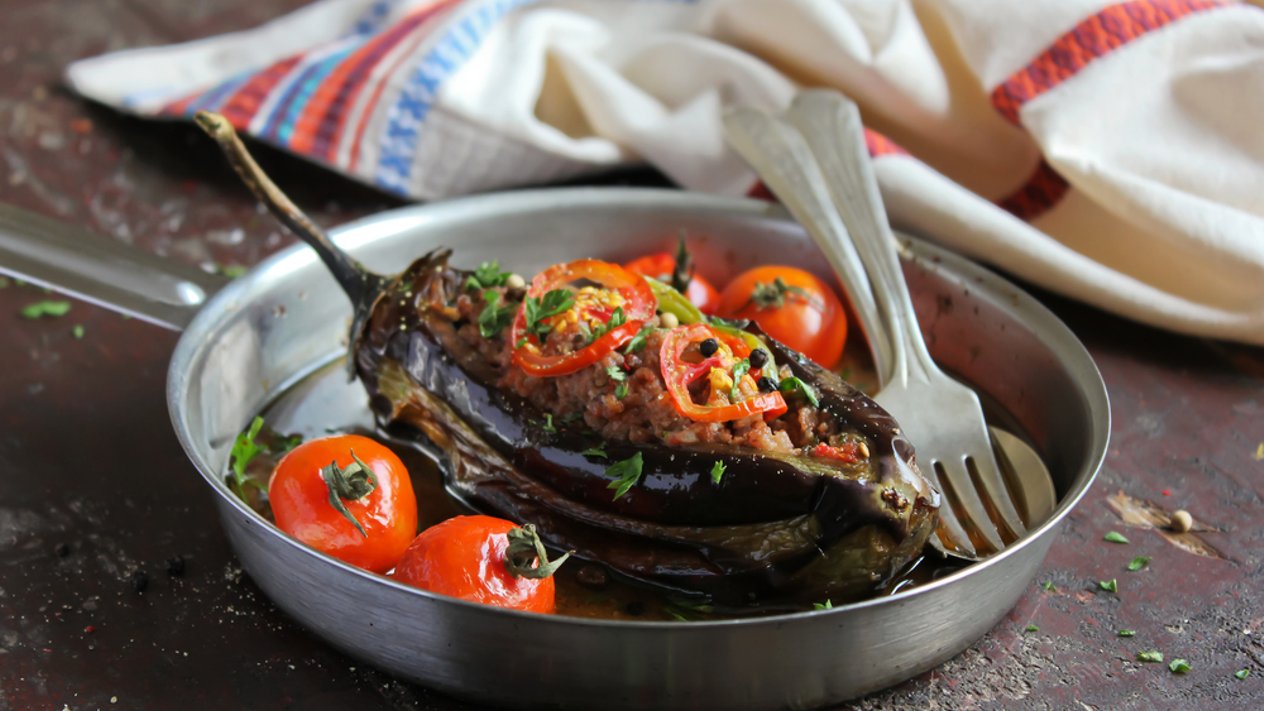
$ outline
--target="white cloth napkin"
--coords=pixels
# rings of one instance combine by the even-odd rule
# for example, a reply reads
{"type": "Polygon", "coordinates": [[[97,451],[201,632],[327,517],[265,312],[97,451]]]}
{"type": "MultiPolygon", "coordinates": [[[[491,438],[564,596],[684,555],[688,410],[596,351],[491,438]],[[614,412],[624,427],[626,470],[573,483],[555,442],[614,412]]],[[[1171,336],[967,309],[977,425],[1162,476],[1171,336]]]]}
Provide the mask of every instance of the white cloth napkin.
{"type": "Polygon", "coordinates": [[[1248,3],[1213,0],[1140,0],[1111,4],[1097,0],[565,0],[321,0],[258,28],[175,46],[129,50],[74,63],[67,71],[69,84],[84,96],[144,116],[187,117],[200,108],[220,111],[253,136],[397,194],[420,199],[552,181],[646,160],[689,189],[738,194],[751,192],[755,176],[723,142],[720,119],[724,107],[740,102],[780,110],[800,86],[834,86],[862,105],[881,189],[895,223],[1037,284],[1143,322],[1191,334],[1264,344],[1264,11],[1248,3]]]}

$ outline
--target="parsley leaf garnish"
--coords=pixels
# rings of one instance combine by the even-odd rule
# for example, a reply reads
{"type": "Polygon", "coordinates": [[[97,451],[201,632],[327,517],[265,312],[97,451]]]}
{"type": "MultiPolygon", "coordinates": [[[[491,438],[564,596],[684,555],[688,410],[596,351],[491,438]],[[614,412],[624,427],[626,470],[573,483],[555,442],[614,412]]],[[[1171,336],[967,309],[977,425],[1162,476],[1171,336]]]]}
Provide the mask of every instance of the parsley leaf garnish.
{"type": "Polygon", "coordinates": [[[606,488],[615,489],[614,500],[618,499],[627,493],[640,479],[643,466],[643,455],[638,452],[631,457],[611,464],[606,470],[606,474],[614,479],[606,488]]]}
{"type": "Polygon", "coordinates": [[[575,298],[573,291],[565,289],[556,289],[548,292],[541,298],[527,297],[525,304],[525,316],[527,333],[542,338],[549,333],[550,327],[542,321],[562,313],[569,309],[574,304],[575,298]]]}
{"type": "Polygon", "coordinates": [[[1028,633],[1033,633],[1039,631],[1039,627],[1034,624],[1029,624],[1025,627],[1024,631],[1028,633]]]}
{"type": "Polygon", "coordinates": [[[748,358],[744,358],[733,366],[732,377],[733,384],[730,391],[730,402],[738,402],[741,395],[739,387],[742,377],[746,375],[750,369],[750,363],[748,358]]]}
{"type": "Polygon", "coordinates": [[[606,367],[606,372],[610,379],[617,382],[622,382],[626,380],[626,374],[618,365],[611,365],[606,367]]]}
{"type": "Polygon", "coordinates": [[[713,483],[717,484],[720,482],[723,475],[726,470],[726,465],[722,462],[717,460],[713,465],[710,471],[710,475],[713,483]]]}
{"type": "Polygon", "coordinates": [[[256,416],[246,431],[237,435],[230,453],[230,457],[232,476],[232,485],[236,494],[241,498],[245,499],[245,485],[252,485],[261,490],[263,486],[258,482],[246,476],[247,465],[259,454],[267,451],[267,447],[256,439],[264,423],[263,417],[256,416]]]}
{"type": "Polygon", "coordinates": [[[542,425],[542,429],[547,432],[553,433],[558,432],[553,422],[553,417],[551,413],[545,413],[545,418],[542,425]]]}
{"type": "Polygon", "coordinates": [[[1117,579],[1111,579],[1107,581],[1099,581],[1099,588],[1107,592],[1117,593],[1117,579]]]}
{"type": "Polygon", "coordinates": [[[1130,561],[1127,566],[1127,570],[1135,572],[1147,566],[1151,559],[1146,556],[1137,556],[1130,561]]]}
{"type": "Polygon", "coordinates": [[[602,446],[594,446],[596,447],[591,447],[581,452],[581,455],[604,458],[608,458],[608,455],[602,446]]]}
{"type": "Polygon", "coordinates": [[[1173,660],[1169,664],[1169,668],[1171,672],[1179,674],[1187,673],[1192,668],[1186,659],[1178,658],[1173,660]]]}
{"type": "Polygon", "coordinates": [[[37,319],[45,317],[59,317],[64,315],[69,312],[71,305],[70,301],[58,300],[44,300],[32,303],[22,308],[21,312],[21,316],[26,319],[37,319]]]}
{"type": "Polygon", "coordinates": [[[624,399],[627,395],[629,391],[629,385],[625,380],[617,385],[614,393],[616,398],[620,400],[624,399]]]}
{"type": "Polygon", "coordinates": [[[1115,531],[1111,531],[1104,535],[1103,540],[1114,543],[1121,544],[1127,544],[1129,543],[1128,539],[1121,534],[1115,531]]]}
{"type": "Polygon", "coordinates": [[[643,348],[646,344],[650,329],[648,328],[643,328],[628,341],[623,350],[624,354],[631,354],[636,352],[643,348]]]}
{"type": "Polygon", "coordinates": [[[612,330],[626,324],[626,318],[622,307],[616,307],[608,321],[604,324],[600,325],[588,335],[587,342],[592,343],[612,330]]]}
{"type": "Polygon", "coordinates": [[[1141,662],[1160,663],[1164,661],[1164,655],[1158,651],[1150,650],[1152,651],[1144,651],[1140,652],[1136,655],[1136,659],[1141,662]]]}
{"type": "Polygon", "coordinates": [[[824,610],[833,608],[832,602],[830,599],[826,599],[823,603],[821,602],[813,602],[813,610],[824,610]]]}
{"type": "Polygon", "coordinates": [[[1245,680],[1250,675],[1251,671],[1249,668],[1244,668],[1234,673],[1235,678],[1241,680],[1245,680]]]}
{"type": "Polygon", "coordinates": [[[791,394],[795,392],[800,392],[813,407],[819,406],[819,400],[813,388],[808,384],[795,376],[789,376],[780,381],[779,389],[784,394],[791,394]]]}
{"type": "Polygon", "coordinates": [[[465,288],[469,290],[485,289],[504,285],[511,273],[502,271],[497,260],[480,264],[466,281],[465,288]]]}
{"type": "Polygon", "coordinates": [[[477,320],[480,334],[483,338],[492,338],[511,322],[514,317],[517,307],[513,304],[500,306],[500,293],[490,289],[483,292],[485,305],[477,320]]]}

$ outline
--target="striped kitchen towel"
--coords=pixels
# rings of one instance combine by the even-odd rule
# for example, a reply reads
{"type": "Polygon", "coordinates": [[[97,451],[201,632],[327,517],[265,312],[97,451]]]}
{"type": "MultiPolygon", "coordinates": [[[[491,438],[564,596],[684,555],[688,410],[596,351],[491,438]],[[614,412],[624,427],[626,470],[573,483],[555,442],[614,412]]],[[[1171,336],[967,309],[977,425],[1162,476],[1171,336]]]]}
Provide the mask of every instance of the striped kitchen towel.
{"type": "Polygon", "coordinates": [[[1037,284],[1147,323],[1193,334],[1264,344],[1264,11],[1250,3],[1225,0],[1031,0],[333,0],[322,0],[254,29],[170,47],[136,49],[76,62],[66,72],[71,86],[86,97],[144,116],[186,118],[202,108],[220,112],[252,136],[399,195],[423,199],[571,178],[634,162],[650,162],[685,188],[734,194],[750,193],[755,177],[723,141],[720,120],[724,107],[739,103],[780,110],[801,86],[836,87],[862,105],[881,188],[895,223],[1037,284]]]}

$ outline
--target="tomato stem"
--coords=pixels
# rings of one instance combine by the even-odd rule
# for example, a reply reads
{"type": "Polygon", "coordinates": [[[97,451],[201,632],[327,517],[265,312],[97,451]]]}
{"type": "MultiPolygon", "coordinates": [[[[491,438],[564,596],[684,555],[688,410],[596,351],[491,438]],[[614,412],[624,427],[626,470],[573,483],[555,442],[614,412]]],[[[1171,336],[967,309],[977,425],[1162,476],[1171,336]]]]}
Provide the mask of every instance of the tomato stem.
{"type": "Polygon", "coordinates": [[[506,551],[505,568],[514,576],[538,579],[550,577],[571,556],[570,551],[553,561],[549,561],[547,551],[533,524],[526,524],[508,531],[509,546],[506,551]],[[538,566],[533,564],[538,560],[538,566]]]}
{"type": "Polygon", "coordinates": [[[335,460],[321,470],[321,475],[328,489],[330,505],[355,526],[363,537],[367,538],[368,534],[361,524],[347,508],[344,502],[358,500],[367,496],[377,488],[378,482],[373,470],[351,451],[353,463],[344,468],[339,468],[335,460]]]}

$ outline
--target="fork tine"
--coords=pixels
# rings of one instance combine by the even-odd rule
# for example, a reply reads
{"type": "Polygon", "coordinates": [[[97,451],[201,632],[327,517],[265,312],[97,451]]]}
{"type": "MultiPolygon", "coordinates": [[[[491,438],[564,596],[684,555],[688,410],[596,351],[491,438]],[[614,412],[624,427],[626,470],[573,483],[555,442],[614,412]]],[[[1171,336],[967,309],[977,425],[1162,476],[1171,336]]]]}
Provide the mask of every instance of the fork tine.
{"type": "Polygon", "coordinates": [[[981,452],[975,452],[971,454],[980,481],[1005,524],[1015,536],[1022,536],[1027,529],[1014,505],[998,463],[990,446],[981,452]]]}
{"type": "Polygon", "coordinates": [[[985,505],[974,485],[963,457],[953,461],[940,459],[937,463],[942,467],[944,474],[968,520],[972,522],[977,530],[995,551],[1004,550],[1004,544],[996,527],[992,522],[985,505]]]}
{"type": "MultiPolygon", "coordinates": [[[[945,494],[939,509],[939,523],[931,542],[942,552],[949,553],[971,558],[977,558],[978,554],[968,534],[964,529],[945,494]]],[[[937,490],[941,492],[945,490],[933,465],[922,470],[924,476],[931,480],[937,490]]]]}

